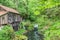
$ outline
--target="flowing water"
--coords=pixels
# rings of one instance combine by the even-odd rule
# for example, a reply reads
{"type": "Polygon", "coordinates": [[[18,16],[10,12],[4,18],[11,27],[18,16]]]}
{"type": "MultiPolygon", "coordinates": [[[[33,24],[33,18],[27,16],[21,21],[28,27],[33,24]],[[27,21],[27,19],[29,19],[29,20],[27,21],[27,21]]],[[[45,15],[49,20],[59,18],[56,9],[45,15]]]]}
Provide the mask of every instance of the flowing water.
{"type": "MultiPolygon", "coordinates": [[[[34,29],[27,32],[26,35],[28,38],[28,40],[43,40],[44,37],[43,34],[38,33],[38,25],[35,24],[34,27],[34,29]]],[[[27,29],[26,28],[26,30],[27,30],[27,29]]]]}
{"type": "Polygon", "coordinates": [[[43,40],[43,35],[38,33],[38,31],[31,31],[26,34],[28,38],[28,40],[43,40]]]}

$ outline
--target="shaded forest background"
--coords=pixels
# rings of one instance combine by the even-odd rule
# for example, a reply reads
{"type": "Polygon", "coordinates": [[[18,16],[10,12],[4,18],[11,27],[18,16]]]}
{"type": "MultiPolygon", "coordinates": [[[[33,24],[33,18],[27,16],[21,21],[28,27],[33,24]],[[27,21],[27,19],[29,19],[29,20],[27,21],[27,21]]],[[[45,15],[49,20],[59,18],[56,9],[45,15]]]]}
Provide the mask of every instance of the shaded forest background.
{"type": "Polygon", "coordinates": [[[1,32],[0,35],[0,40],[6,40],[4,39],[9,40],[16,40],[20,39],[20,40],[24,39],[25,40],[29,38],[22,34],[26,32],[26,30],[23,30],[25,29],[21,27],[26,26],[27,26],[28,31],[29,30],[33,30],[34,24],[38,24],[39,25],[38,30],[38,32],[43,34],[44,36],[44,40],[60,40],[60,0],[0,0],[0,4],[10,7],[14,9],[18,10],[18,11],[22,17],[23,19],[20,25],[21,30],[20,28],[17,32],[14,32],[12,28],[8,27],[7,26],[0,31],[1,32]]]}

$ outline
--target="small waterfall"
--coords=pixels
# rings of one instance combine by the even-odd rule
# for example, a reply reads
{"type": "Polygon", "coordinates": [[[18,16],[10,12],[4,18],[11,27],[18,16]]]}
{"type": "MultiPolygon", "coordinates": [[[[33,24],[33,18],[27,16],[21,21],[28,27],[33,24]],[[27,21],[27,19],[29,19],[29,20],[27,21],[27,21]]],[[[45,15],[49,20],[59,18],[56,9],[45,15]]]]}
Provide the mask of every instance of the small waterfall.
{"type": "Polygon", "coordinates": [[[28,38],[28,40],[43,40],[44,35],[43,37],[43,35],[38,33],[38,28],[36,27],[34,27],[34,30],[28,31],[26,34],[26,35],[28,38]]]}
{"type": "Polygon", "coordinates": [[[34,32],[33,30],[34,36],[34,40],[43,40],[43,35],[38,33],[38,24],[35,24],[34,27],[34,32]]]}
{"type": "Polygon", "coordinates": [[[43,40],[43,35],[38,33],[38,31],[32,31],[34,30],[27,32],[26,35],[28,38],[28,40],[43,40]]]}

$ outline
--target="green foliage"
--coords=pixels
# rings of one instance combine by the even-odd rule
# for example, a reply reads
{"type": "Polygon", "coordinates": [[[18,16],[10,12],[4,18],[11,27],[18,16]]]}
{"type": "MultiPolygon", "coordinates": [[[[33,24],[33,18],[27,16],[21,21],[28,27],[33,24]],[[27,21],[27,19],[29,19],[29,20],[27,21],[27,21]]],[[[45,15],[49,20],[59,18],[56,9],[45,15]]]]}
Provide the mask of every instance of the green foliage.
{"type": "Polygon", "coordinates": [[[25,20],[27,21],[23,21],[20,25],[21,30],[22,29],[26,29],[23,27],[26,27],[28,31],[29,30],[33,30],[33,25],[35,25],[28,20],[25,20]]]}
{"type": "Polygon", "coordinates": [[[27,30],[21,29],[17,31],[14,33],[17,35],[23,35],[26,31],[27,30]]]}
{"type": "Polygon", "coordinates": [[[27,40],[28,38],[26,36],[22,35],[17,35],[14,40],[27,40]]]}
{"type": "Polygon", "coordinates": [[[22,40],[24,40],[22,39],[27,40],[27,37],[22,34],[26,31],[22,29],[16,32],[13,31],[12,27],[8,25],[7,27],[7,25],[3,27],[1,31],[0,29],[0,40],[19,40],[17,39],[22,40]]]}
{"type": "Polygon", "coordinates": [[[60,30],[59,32],[60,28],[59,24],[60,26],[60,21],[55,22],[51,27],[50,27],[46,30],[44,36],[45,34],[45,40],[60,40],[60,30]]]}
{"type": "MultiPolygon", "coordinates": [[[[35,23],[39,25],[38,31],[39,30],[39,33],[40,31],[43,31],[44,35],[45,35],[45,38],[44,38],[45,40],[60,40],[59,38],[60,38],[60,32],[59,31],[60,29],[59,29],[60,27],[59,27],[60,23],[59,23],[60,21],[59,20],[60,20],[60,0],[17,0],[17,1],[16,0],[0,0],[0,4],[13,8],[17,10],[20,12],[20,14],[24,20],[22,21],[22,24],[20,24],[20,26],[21,28],[25,26],[27,26],[27,28],[28,30],[32,30],[35,23]],[[29,21],[28,21],[29,20],[29,21]],[[56,38],[57,38],[57,39],[56,38]]],[[[2,35],[4,35],[5,32],[7,31],[7,29],[9,30],[9,29],[11,29],[11,28],[3,28],[3,30],[2,29],[0,34],[1,34],[1,40],[4,40],[4,39],[2,39],[2,35]]],[[[24,29],[21,29],[19,31],[15,32],[16,33],[16,35],[22,35],[25,31],[24,29]]],[[[8,32],[8,34],[10,33],[8,32]]],[[[5,37],[5,36],[4,36],[5,37]]],[[[20,36],[19,36],[20,37],[20,36]]],[[[18,38],[18,37],[17,37],[18,38]]],[[[8,39],[7,40],[8,40],[8,39]]]]}
{"type": "Polygon", "coordinates": [[[1,29],[3,30],[0,30],[0,40],[12,40],[14,36],[14,32],[12,28],[9,26],[5,26],[1,29]]]}
{"type": "Polygon", "coordinates": [[[21,29],[15,32],[15,39],[13,40],[27,40],[28,38],[24,35],[23,34],[27,31],[23,29],[21,29]]]}

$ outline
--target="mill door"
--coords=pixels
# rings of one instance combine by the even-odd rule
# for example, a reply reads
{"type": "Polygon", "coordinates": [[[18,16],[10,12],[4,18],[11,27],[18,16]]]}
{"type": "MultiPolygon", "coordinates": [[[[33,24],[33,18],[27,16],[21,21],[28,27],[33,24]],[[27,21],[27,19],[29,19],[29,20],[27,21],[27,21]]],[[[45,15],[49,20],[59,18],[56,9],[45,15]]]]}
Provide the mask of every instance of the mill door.
{"type": "Polygon", "coordinates": [[[12,26],[15,31],[17,31],[19,26],[19,23],[18,22],[14,22],[13,24],[12,22],[12,26]]]}

